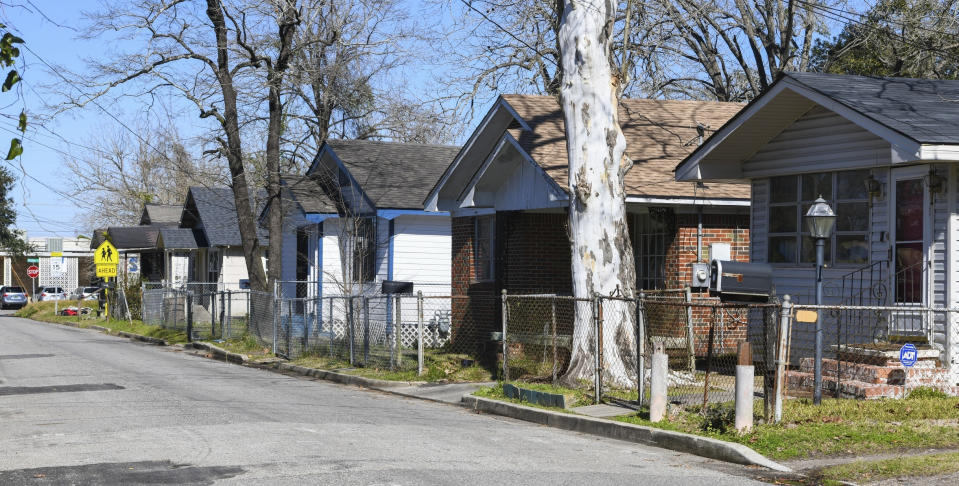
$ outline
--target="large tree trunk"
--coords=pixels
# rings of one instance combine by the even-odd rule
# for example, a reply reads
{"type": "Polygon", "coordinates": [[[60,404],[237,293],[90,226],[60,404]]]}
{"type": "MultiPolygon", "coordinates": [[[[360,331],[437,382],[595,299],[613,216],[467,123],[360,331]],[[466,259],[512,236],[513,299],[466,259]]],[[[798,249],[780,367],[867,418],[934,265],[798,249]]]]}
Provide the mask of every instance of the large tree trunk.
{"type": "MultiPolygon", "coordinates": [[[[563,10],[564,14],[559,32],[563,77],[560,97],[565,119],[569,164],[570,205],[568,214],[570,230],[573,294],[578,298],[615,295],[634,297],[635,268],[626,218],[623,177],[632,164],[624,154],[626,144],[618,120],[618,80],[613,77],[610,62],[610,35],[613,30],[615,3],[601,0],[568,0],[563,10]]],[[[602,374],[605,384],[625,387],[634,386],[636,374],[635,345],[632,308],[623,301],[605,301],[603,312],[602,374]]],[[[576,307],[571,362],[564,379],[567,383],[593,379],[595,369],[595,334],[590,306],[580,302],[576,307]]]]}
{"type": "Polygon", "coordinates": [[[275,64],[268,64],[268,108],[269,112],[266,151],[266,161],[268,174],[267,183],[267,190],[270,203],[270,212],[268,216],[270,264],[268,270],[269,284],[272,288],[282,277],[282,248],[284,211],[280,183],[280,141],[282,126],[283,107],[280,96],[285,72],[289,66],[290,50],[296,26],[299,20],[295,0],[289,0],[284,3],[283,11],[278,18],[279,36],[279,50],[275,64]]]}
{"type": "Polygon", "coordinates": [[[229,65],[227,31],[221,2],[217,0],[207,0],[207,14],[213,26],[216,38],[217,52],[217,76],[223,96],[223,114],[219,119],[227,139],[224,149],[227,158],[232,180],[232,187],[238,220],[242,246],[252,290],[263,291],[268,289],[259,246],[249,187],[246,180],[243,162],[236,101],[237,97],[229,65]]]}

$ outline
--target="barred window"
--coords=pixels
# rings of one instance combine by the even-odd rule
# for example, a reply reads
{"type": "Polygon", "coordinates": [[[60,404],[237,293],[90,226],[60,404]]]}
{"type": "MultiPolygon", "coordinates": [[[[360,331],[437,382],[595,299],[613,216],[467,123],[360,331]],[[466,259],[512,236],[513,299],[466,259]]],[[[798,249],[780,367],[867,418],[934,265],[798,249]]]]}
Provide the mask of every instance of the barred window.
{"type": "Polygon", "coordinates": [[[375,226],[374,219],[369,217],[359,218],[354,220],[354,237],[352,265],[352,277],[354,282],[372,282],[375,278],[375,256],[376,252],[375,239],[375,226]]]}

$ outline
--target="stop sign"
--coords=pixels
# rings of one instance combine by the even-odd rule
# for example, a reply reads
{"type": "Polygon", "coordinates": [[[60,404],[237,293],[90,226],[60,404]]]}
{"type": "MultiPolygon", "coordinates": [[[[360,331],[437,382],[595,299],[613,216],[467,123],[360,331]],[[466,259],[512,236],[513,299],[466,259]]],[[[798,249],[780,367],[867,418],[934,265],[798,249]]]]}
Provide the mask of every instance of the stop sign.
{"type": "Polygon", "coordinates": [[[32,266],[28,267],[27,272],[28,277],[33,278],[37,278],[39,275],[39,268],[36,266],[32,266]]]}

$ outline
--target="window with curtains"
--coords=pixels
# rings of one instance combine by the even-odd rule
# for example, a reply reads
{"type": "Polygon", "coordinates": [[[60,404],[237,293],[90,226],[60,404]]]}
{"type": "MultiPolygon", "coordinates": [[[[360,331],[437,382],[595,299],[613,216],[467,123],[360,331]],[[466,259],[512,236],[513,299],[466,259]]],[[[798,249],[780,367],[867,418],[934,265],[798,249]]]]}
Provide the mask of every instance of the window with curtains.
{"type": "Polygon", "coordinates": [[[805,226],[804,215],[815,199],[821,195],[833,208],[837,216],[836,224],[832,235],[825,248],[825,263],[852,266],[866,264],[869,259],[869,198],[864,182],[869,176],[869,170],[853,170],[775,177],[770,179],[769,189],[770,199],[768,218],[768,262],[782,264],[815,263],[815,242],[810,236],[805,226]]]}

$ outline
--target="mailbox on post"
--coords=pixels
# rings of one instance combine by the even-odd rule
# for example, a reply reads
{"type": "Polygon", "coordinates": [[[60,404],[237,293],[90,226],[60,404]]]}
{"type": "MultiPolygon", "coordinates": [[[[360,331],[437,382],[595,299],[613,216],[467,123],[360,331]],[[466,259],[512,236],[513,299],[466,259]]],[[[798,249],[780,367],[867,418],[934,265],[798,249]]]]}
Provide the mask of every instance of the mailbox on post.
{"type": "Polygon", "coordinates": [[[711,265],[709,290],[711,295],[719,297],[721,301],[744,302],[767,301],[773,291],[772,274],[772,266],[764,263],[750,263],[730,261],[713,260],[711,265]]]}
{"type": "Polygon", "coordinates": [[[383,280],[382,285],[381,292],[388,295],[393,294],[413,294],[413,282],[405,281],[383,280]]]}

